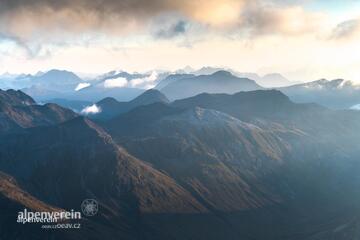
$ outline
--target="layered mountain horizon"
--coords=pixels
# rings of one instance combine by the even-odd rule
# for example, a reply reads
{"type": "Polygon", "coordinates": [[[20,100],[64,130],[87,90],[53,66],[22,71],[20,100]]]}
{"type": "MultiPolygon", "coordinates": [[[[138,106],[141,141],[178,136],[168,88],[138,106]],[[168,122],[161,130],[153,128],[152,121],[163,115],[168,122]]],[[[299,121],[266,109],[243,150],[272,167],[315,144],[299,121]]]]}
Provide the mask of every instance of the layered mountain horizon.
{"type": "Polygon", "coordinates": [[[239,72],[225,68],[204,67],[198,70],[194,70],[188,67],[174,72],[157,70],[141,73],[131,73],[124,71],[113,71],[94,77],[82,78],[72,72],[54,69],[47,72],[39,72],[35,75],[25,74],[14,75],[10,74],[0,75],[1,85],[3,89],[16,89],[24,91],[38,101],[44,103],[55,103],[73,110],[77,112],[81,112],[86,107],[96,103],[107,97],[111,97],[121,102],[129,101],[149,89],[154,88],[163,92],[168,99],[173,100],[187,97],[191,97],[204,92],[213,93],[234,93],[240,91],[245,91],[263,89],[278,89],[285,93],[295,102],[314,102],[333,109],[346,109],[353,108],[360,103],[359,85],[351,81],[341,79],[329,80],[323,79],[311,81],[304,80],[304,83],[290,81],[278,73],[272,73],[261,76],[255,73],[239,72]]]}

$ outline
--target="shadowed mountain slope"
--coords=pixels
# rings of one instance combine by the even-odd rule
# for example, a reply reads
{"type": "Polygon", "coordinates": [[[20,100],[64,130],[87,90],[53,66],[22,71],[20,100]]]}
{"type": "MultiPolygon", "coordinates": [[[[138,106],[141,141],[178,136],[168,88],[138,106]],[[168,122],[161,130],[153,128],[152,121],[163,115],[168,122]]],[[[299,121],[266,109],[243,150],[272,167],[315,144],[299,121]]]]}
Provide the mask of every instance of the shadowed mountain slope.
{"type": "Polygon", "coordinates": [[[122,113],[128,112],[132,109],[136,108],[136,107],[150,104],[159,102],[166,103],[170,103],[166,96],[159,91],[154,89],[150,89],[140,95],[132,100],[128,102],[119,102],[113,98],[106,98],[95,104],[101,109],[101,112],[97,114],[89,117],[96,119],[109,119],[114,117],[122,113]]]}

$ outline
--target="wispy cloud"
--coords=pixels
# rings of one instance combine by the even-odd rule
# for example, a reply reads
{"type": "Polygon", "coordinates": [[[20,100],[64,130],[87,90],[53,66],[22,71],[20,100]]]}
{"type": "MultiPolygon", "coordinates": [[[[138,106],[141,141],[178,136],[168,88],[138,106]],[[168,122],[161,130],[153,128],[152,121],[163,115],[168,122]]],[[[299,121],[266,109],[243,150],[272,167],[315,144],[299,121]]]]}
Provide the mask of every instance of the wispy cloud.
{"type": "Polygon", "coordinates": [[[158,80],[158,75],[156,71],[153,71],[150,75],[145,77],[141,78],[132,79],[129,83],[130,86],[133,87],[139,88],[148,89],[155,87],[157,78],[158,80]]]}
{"type": "Polygon", "coordinates": [[[360,30],[360,23],[359,19],[352,19],[340,23],[334,28],[331,37],[333,39],[348,39],[355,36],[355,35],[359,34],[360,30]]]}
{"type": "Polygon", "coordinates": [[[109,35],[134,34],[145,30],[148,23],[159,16],[172,14],[176,16],[182,16],[190,21],[180,20],[169,25],[160,24],[156,34],[159,38],[171,38],[185,34],[190,22],[196,22],[217,31],[222,31],[232,29],[238,31],[245,31],[255,34],[295,34],[314,30],[322,15],[306,11],[301,5],[292,5],[273,0],[171,0],[140,0],[128,1],[106,0],[97,1],[75,0],[59,0],[55,1],[49,0],[2,0],[0,11],[0,33],[5,34],[22,42],[34,39],[40,39],[47,41],[66,37],[67,33],[87,33],[102,32],[109,35]]]}
{"type": "Polygon", "coordinates": [[[176,22],[170,25],[169,25],[157,30],[155,34],[156,37],[161,38],[170,39],[175,37],[180,36],[185,34],[189,26],[189,23],[183,20],[180,20],[176,22]]]}

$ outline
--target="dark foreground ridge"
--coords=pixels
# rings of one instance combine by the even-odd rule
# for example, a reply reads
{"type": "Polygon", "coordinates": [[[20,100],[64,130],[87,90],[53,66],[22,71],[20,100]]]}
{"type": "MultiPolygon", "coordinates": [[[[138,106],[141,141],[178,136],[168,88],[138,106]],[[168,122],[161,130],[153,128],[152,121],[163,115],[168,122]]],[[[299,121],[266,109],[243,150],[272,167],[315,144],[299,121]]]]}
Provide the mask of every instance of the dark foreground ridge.
{"type": "MultiPolygon", "coordinates": [[[[0,207],[6,211],[0,213],[0,239],[131,239],[223,239],[348,240],[354,240],[360,238],[359,199],[359,171],[360,113],[353,111],[335,111],[313,104],[296,104],[281,92],[274,90],[259,90],[232,94],[202,94],[170,103],[157,92],[150,92],[135,101],[139,105],[125,112],[117,112],[112,119],[95,122],[56,105],[39,106],[23,93],[2,93],[0,126],[5,126],[11,120],[16,128],[10,128],[0,133],[0,207]],[[44,231],[39,224],[17,224],[17,214],[25,208],[35,211],[50,211],[62,209],[80,211],[81,202],[85,199],[96,199],[100,205],[97,216],[81,218],[81,229],[44,231]],[[9,103],[10,98],[21,105],[9,103]],[[154,97],[162,101],[150,101],[154,97]],[[14,117],[17,112],[23,118],[14,117]]],[[[111,99],[105,99],[104,104],[119,104],[111,99]]]]}

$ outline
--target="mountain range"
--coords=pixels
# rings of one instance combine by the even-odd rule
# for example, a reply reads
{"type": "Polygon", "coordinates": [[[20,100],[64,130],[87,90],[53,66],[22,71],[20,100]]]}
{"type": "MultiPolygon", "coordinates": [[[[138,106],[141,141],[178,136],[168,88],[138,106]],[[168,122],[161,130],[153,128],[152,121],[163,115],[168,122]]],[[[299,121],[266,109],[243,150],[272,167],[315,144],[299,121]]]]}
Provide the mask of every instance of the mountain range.
{"type": "Polygon", "coordinates": [[[210,75],[216,72],[221,71],[227,71],[238,77],[251,79],[255,81],[262,86],[271,88],[272,87],[281,87],[293,85],[294,83],[278,73],[271,73],[261,76],[256,73],[246,72],[241,72],[235,71],[231,69],[216,67],[203,67],[197,70],[195,70],[189,67],[187,67],[182,70],[177,71],[178,73],[198,75],[210,75]]]}
{"type": "Polygon", "coordinates": [[[105,98],[110,97],[122,102],[129,101],[149,89],[154,88],[161,91],[171,100],[194,96],[201,93],[226,93],[231,94],[236,92],[263,89],[278,89],[290,97],[293,101],[301,103],[312,102],[334,109],[346,109],[353,108],[360,103],[359,85],[353,82],[341,79],[329,80],[323,79],[305,83],[295,83],[288,80],[280,74],[276,73],[267,74],[262,77],[255,73],[238,72],[230,69],[222,68],[205,67],[198,70],[187,68],[172,72],[157,70],[140,73],[130,73],[123,71],[113,71],[100,75],[95,78],[81,78],[72,72],[54,69],[47,72],[39,72],[35,75],[25,74],[16,75],[4,74],[0,76],[0,87],[7,89],[19,89],[33,97],[37,101],[43,103],[55,103],[78,112],[86,106],[96,103],[105,98]]]}
{"type": "Polygon", "coordinates": [[[223,71],[219,71],[209,75],[188,75],[174,76],[170,75],[164,80],[167,84],[157,88],[161,91],[167,96],[174,100],[193,96],[203,92],[210,93],[234,93],[240,91],[247,91],[261,89],[263,88],[254,81],[246,78],[239,78],[233,75],[229,72],[223,71]]]}
{"type": "MultiPolygon", "coordinates": [[[[92,120],[54,104],[40,106],[30,97],[20,91],[0,91],[1,112],[0,125],[11,121],[15,127],[0,131],[0,206],[7,212],[0,215],[0,239],[136,239],[231,239],[339,240],[358,239],[360,235],[359,203],[360,197],[358,172],[359,168],[360,112],[349,110],[334,110],[312,103],[296,103],[279,90],[260,90],[246,92],[224,93],[204,93],[187,98],[169,102],[166,97],[156,90],[149,91],[129,102],[119,102],[112,99],[96,103],[103,108],[106,118],[92,120]],[[16,220],[17,212],[26,208],[34,210],[72,209],[79,210],[81,202],[87,198],[96,199],[99,204],[99,214],[81,219],[81,229],[74,230],[42,231],[38,224],[17,225],[16,220]]],[[[253,86],[254,82],[225,74],[229,81],[243,81],[253,86]]]]}
{"type": "Polygon", "coordinates": [[[278,88],[283,92],[292,98],[295,102],[315,102],[322,105],[333,108],[338,109],[348,109],[360,103],[360,85],[355,83],[351,81],[347,81],[343,79],[339,79],[331,80],[323,79],[307,83],[299,84],[282,88],[278,88]]]}

